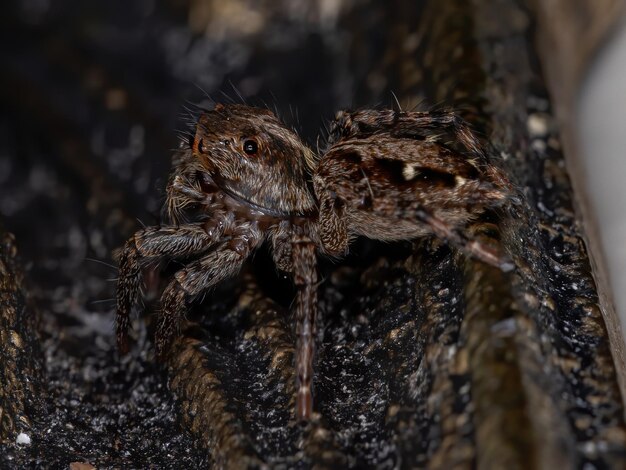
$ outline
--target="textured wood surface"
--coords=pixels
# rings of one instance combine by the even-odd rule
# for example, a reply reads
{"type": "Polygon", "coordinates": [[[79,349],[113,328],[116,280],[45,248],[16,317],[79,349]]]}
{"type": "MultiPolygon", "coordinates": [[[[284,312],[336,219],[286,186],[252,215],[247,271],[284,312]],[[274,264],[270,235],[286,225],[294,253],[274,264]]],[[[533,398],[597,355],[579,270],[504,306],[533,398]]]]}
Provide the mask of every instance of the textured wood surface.
{"type": "Polygon", "coordinates": [[[19,265],[14,236],[0,229],[0,407],[0,442],[6,442],[21,434],[30,436],[33,414],[41,413],[40,404],[42,387],[41,382],[41,351],[37,342],[36,319],[32,308],[28,308],[23,282],[23,274],[19,265]]]}

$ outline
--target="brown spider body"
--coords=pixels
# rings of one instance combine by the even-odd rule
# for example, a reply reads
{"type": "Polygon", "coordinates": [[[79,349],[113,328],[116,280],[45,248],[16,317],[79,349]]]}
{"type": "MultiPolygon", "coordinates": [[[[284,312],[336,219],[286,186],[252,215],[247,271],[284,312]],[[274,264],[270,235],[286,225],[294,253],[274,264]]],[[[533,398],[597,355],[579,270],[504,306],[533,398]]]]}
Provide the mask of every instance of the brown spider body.
{"type": "Polygon", "coordinates": [[[313,411],[312,388],[317,305],[317,254],[340,255],[347,251],[351,237],[360,236],[381,240],[412,239],[434,234],[472,256],[506,270],[512,265],[493,248],[467,238],[461,230],[483,211],[500,206],[510,197],[510,186],[505,177],[485,160],[479,143],[458,116],[450,112],[428,113],[365,110],[353,113],[341,112],[332,125],[329,149],[319,161],[294,132],[284,126],[270,111],[241,105],[216,105],[214,110],[201,114],[193,141],[179,151],[168,185],[166,207],[168,225],[140,229],[126,244],[121,256],[117,298],[117,337],[120,350],[126,352],[130,313],[139,291],[142,267],[151,260],[176,259],[185,262],[162,293],[156,332],[156,353],[163,355],[176,335],[188,302],[220,282],[236,274],[251,252],[267,239],[271,242],[276,267],[292,274],[297,290],[295,314],[297,343],[296,354],[297,395],[295,416],[306,421],[313,411]]]}

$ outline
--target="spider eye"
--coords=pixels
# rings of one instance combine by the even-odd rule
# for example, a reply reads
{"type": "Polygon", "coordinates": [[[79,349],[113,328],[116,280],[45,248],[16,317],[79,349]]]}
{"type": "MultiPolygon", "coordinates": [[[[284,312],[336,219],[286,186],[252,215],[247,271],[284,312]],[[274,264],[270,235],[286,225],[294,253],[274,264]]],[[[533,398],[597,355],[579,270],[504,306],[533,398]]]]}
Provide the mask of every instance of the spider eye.
{"type": "Polygon", "coordinates": [[[243,147],[244,152],[248,155],[252,155],[251,156],[256,154],[258,150],[258,146],[257,142],[251,139],[249,139],[244,142],[243,147]]]}

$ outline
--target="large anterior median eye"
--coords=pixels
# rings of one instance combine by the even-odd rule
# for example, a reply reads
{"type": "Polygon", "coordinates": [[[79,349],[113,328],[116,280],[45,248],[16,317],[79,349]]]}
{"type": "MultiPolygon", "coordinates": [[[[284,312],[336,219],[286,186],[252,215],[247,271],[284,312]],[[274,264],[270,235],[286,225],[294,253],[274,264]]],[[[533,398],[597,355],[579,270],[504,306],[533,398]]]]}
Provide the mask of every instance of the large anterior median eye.
{"type": "Polygon", "coordinates": [[[256,141],[251,139],[248,139],[244,141],[243,145],[243,149],[246,154],[252,156],[257,154],[258,149],[258,145],[256,141]]]}

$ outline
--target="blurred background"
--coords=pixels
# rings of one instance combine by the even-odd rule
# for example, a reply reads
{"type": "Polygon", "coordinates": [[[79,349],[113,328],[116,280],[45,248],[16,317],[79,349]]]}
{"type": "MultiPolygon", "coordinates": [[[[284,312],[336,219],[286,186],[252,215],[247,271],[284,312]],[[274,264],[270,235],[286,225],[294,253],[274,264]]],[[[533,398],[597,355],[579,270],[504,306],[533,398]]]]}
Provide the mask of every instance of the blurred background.
{"type": "Polygon", "coordinates": [[[601,239],[615,302],[622,324],[622,331],[626,333],[626,145],[624,139],[626,135],[626,22],[621,20],[594,61],[580,91],[576,120],[579,129],[578,140],[580,147],[581,166],[586,183],[589,202],[599,227],[598,234],[601,239]]]}

